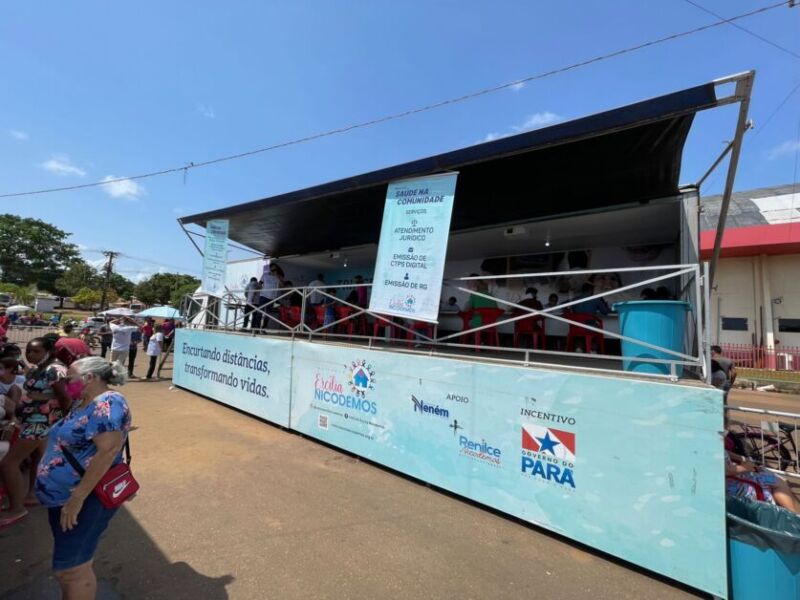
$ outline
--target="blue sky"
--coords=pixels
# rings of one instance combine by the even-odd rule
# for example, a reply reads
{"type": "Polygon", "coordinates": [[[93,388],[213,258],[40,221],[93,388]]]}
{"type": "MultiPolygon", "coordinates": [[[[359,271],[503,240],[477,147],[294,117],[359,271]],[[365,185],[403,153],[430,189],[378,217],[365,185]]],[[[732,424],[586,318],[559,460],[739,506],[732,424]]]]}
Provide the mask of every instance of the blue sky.
{"type": "MultiPolygon", "coordinates": [[[[396,2],[379,0],[266,2],[79,2],[2,3],[0,18],[0,193],[69,185],[167,168],[268,145],[474,91],[711,22],[715,19],[682,0],[595,2],[487,2],[456,0],[396,2]]],[[[90,250],[113,249],[134,257],[119,260],[119,272],[135,279],[159,270],[200,272],[200,258],[174,220],[179,216],[251,200],[468,145],[495,136],[603,110],[752,68],[758,71],[751,113],[757,128],[748,135],[737,181],[737,189],[788,183],[793,179],[800,106],[799,91],[762,132],[758,127],[800,79],[799,61],[727,25],[697,35],[446,108],[338,136],[190,172],[185,181],[180,174],[93,189],[5,200],[3,211],[41,218],[73,233],[73,241],[90,250]]],[[[726,108],[698,117],[685,154],[682,182],[695,181],[731,137],[736,109],[726,108]]],[[[800,54],[800,9],[779,8],[740,23],[800,54]]],[[[729,17],[770,3],[738,0],[697,0],[708,8],[729,17]]],[[[719,192],[723,180],[720,176],[706,192],[719,192]]],[[[96,252],[86,251],[87,261],[101,258],[96,252]]]]}

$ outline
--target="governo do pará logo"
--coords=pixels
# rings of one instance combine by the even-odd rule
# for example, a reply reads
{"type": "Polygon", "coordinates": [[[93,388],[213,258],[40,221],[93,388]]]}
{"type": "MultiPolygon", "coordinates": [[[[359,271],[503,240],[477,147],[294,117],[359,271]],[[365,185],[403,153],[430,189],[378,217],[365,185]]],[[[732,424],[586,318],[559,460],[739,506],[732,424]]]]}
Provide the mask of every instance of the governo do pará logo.
{"type": "Polygon", "coordinates": [[[367,392],[374,389],[375,381],[375,371],[372,365],[365,360],[353,361],[347,368],[347,380],[350,385],[352,391],[355,395],[364,398],[367,392]]]}

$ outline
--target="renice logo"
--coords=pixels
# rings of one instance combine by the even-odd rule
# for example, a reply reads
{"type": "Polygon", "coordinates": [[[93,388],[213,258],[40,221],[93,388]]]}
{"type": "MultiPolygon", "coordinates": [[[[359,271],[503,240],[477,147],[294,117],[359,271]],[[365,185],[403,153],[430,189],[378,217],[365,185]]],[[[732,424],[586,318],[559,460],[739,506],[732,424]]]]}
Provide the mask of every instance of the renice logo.
{"type": "Polygon", "coordinates": [[[364,360],[359,361],[353,361],[348,368],[348,379],[353,393],[360,397],[364,397],[368,391],[374,389],[375,377],[375,372],[372,366],[364,360]]]}
{"type": "Polygon", "coordinates": [[[414,412],[418,412],[434,416],[445,418],[449,418],[449,411],[436,405],[427,404],[423,401],[418,399],[413,395],[410,396],[414,407],[414,412]]]}
{"type": "Polygon", "coordinates": [[[576,437],[574,433],[546,427],[539,425],[526,425],[522,425],[522,448],[521,467],[522,473],[533,478],[539,477],[545,480],[564,486],[575,488],[573,473],[576,445],[576,437]]]}
{"type": "Polygon", "coordinates": [[[466,436],[459,436],[459,445],[462,449],[462,452],[467,451],[466,453],[473,453],[481,456],[499,458],[501,457],[501,450],[490,445],[483,439],[479,442],[471,440],[466,436]]]}

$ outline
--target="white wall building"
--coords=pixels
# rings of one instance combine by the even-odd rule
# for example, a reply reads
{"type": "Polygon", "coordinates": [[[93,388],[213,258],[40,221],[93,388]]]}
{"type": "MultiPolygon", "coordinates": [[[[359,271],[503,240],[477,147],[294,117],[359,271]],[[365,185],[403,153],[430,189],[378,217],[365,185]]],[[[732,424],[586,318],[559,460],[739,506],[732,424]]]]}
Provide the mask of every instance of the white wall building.
{"type": "MultiPolygon", "coordinates": [[[[779,352],[783,348],[800,346],[800,186],[788,185],[736,193],[732,197],[719,265],[711,298],[712,317],[711,338],[718,343],[755,345],[779,352]]],[[[701,250],[704,258],[711,258],[721,198],[714,195],[701,200],[701,250]]]]}

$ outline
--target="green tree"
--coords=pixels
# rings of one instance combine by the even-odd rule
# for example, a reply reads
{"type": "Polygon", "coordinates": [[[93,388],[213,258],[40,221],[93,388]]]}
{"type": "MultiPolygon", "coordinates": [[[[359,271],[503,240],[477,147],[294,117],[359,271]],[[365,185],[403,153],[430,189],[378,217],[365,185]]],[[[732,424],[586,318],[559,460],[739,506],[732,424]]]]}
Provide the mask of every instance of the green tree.
{"type": "Polygon", "coordinates": [[[169,304],[175,308],[180,309],[183,299],[186,295],[190,295],[194,293],[199,285],[199,280],[195,282],[191,282],[183,285],[175,290],[172,294],[169,304]]]}
{"type": "Polygon", "coordinates": [[[99,290],[87,288],[83,288],[72,296],[73,302],[79,307],[87,309],[92,309],[94,306],[99,304],[101,299],[101,293],[99,290]]]}
{"type": "Polygon", "coordinates": [[[128,299],[133,295],[136,287],[134,283],[125,277],[117,273],[112,273],[109,282],[109,289],[115,291],[119,298],[128,299]]]}
{"type": "Polygon", "coordinates": [[[193,286],[192,292],[201,283],[198,279],[190,275],[171,273],[157,273],[141,282],[136,286],[135,293],[138,299],[147,304],[169,304],[173,298],[173,294],[183,289],[193,286]]]}
{"type": "Polygon", "coordinates": [[[37,291],[36,286],[23,286],[7,283],[0,283],[0,292],[14,295],[14,304],[25,304],[32,307],[34,302],[37,291]]]}
{"type": "Polygon", "coordinates": [[[70,264],[64,272],[62,276],[55,280],[56,292],[63,296],[72,296],[76,294],[83,288],[98,289],[101,285],[102,279],[96,269],[82,260],[77,260],[70,264]]]}
{"type": "Polygon", "coordinates": [[[21,285],[38,285],[39,289],[56,292],[55,281],[62,275],[68,265],[79,259],[78,248],[67,240],[70,234],[52,225],[38,219],[24,218],[10,214],[2,214],[0,218],[0,268],[5,282],[21,285]]]}

